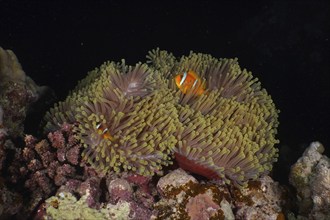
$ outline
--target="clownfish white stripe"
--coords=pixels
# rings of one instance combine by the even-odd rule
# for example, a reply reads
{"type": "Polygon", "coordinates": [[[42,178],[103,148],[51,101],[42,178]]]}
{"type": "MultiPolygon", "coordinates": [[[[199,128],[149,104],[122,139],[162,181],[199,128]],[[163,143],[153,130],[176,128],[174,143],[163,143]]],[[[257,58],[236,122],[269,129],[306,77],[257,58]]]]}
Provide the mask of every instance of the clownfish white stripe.
{"type": "Polygon", "coordinates": [[[184,73],[179,85],[182,86],[182,85],[186,79],[188,74],[186,73],[188,72],[184,72],[184,73]]]}
{"type": "Polygon", "coordinates": [[[193,89],[196,85],[198,81],[198,79],[196,79],[192,86],[193,89]]]}
{"type": "Polygon", "coordinates": [[[108,128],[105,128],[102,133],[105,134],[108,130],[108,128]]]}

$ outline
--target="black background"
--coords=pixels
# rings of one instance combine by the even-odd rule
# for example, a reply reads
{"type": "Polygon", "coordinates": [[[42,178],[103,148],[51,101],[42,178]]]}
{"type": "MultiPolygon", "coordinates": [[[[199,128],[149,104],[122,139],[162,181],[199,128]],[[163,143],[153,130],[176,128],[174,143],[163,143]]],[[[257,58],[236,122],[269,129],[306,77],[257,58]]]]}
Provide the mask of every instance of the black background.
{"type": "MultiPolygon", "coordinates": [[[[124,57],[129,65],[141,61],[145,61],[145,56],[149,50],[158,47],[172,52],[177,56],[188,54],[190,50],[211,54],[215,57],[238,57],[241,67],[246,68],[259,78],[263,86],[272,96],[276,105],[281,111],[278,137],[281,142],[278,146],[281,150],[280,163],[276,164],[275,174],[282,175],[282,168],[287,169],[295,161],[310,142],[318,140],[325,145],[328,155],[330,146],[329,134],[330,62],[329,56],[330,20],[330,1],[279,1],[275,2],[261,1],[218,2],[204,1],[195,2],[189,1],[156,1],[145,3],[141,1],[92,1],[88,2],[40,1],[0,1],[0,46],[14,51],[27,74],[40,85],[47,85],[54,89],[59,100],[64,99],[70,89],[91,70],[108,60],[118,61],[124,57]]],[[[28,122],[39,124],[37,119],[28,122]]]]}

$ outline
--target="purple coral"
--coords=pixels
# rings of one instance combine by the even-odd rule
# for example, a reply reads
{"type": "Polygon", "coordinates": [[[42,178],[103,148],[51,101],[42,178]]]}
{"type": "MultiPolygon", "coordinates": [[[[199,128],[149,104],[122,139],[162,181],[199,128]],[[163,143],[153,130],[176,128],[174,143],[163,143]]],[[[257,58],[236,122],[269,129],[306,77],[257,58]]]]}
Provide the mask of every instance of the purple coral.
{"type": "Polygon", "coordinates": [[[89,177],[84,175],[83,168],[79,167],[81,158],[80,153],[80,145],[74,140],[72,131],[67,128],[73,128],[65,124],[62,129],[53,133],[49,134],[49,141],[44,139],[40,141],[31,135],[26,135],[24,139],[26,145],[22,148],[16,147],[15,144],[8,140],[5,148],[1,147],[0,150],[0,154],[7,155],[10,151],[14,155],[12,160],[7,157],[5,171],[8,175],[6,181],[10,184],[19,185],[24,182],[25,193],[29,193],[31,198],[29,202],[29,206],[23,207],[27,210],[22,211],[22,213],[26,212],[28,213],[44,199],[49,197],[60,186],[71,180],[79,179],[81,182],[89,177]]]}

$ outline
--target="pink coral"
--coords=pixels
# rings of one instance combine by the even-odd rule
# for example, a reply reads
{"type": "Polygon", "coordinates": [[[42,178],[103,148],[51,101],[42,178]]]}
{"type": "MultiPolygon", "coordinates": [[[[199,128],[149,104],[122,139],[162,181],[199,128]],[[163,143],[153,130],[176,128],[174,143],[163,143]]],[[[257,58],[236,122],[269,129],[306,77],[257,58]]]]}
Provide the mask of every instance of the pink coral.
{"type": "Polygon", "coordinates": [[[52,142],[52,146],[56,148],[60,148],[59,149],[64,147],[65,146],[65,142],[66,142],[62,132],[59,130],[58,130],[54,132],[50,132],[47,137],[48,137],[51,142],[52,142]]]}

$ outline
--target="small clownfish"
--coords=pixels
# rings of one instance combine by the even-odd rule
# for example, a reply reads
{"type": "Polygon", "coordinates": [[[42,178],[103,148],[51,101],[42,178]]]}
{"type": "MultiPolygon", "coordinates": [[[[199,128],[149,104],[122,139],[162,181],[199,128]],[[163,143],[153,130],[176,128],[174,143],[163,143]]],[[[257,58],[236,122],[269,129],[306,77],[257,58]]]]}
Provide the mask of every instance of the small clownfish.
{"type": "Polygon", "coordinates": [[[100,123],[96,125],[96,128],[99,134],[101,135],[102,139],[107,139],[113,142],[114,140],[115,142],[115,138],[110,134],[109,129],[105,126],[103,126],[105,125],[100,123]]]}
{"type": "Polygon", "coordinates": [[[197,75],[197,73],[191,70],[190,70],[187,72],[181,73],[175,76],[175,82],[177,86],[181,91],[181,92],[185,94],[190,90],[194,88],[198,88],[195,90],[197,95],[200,95],[204,93],[205,91],[205,83],[201,81],[203,80],[197,75]]]}

